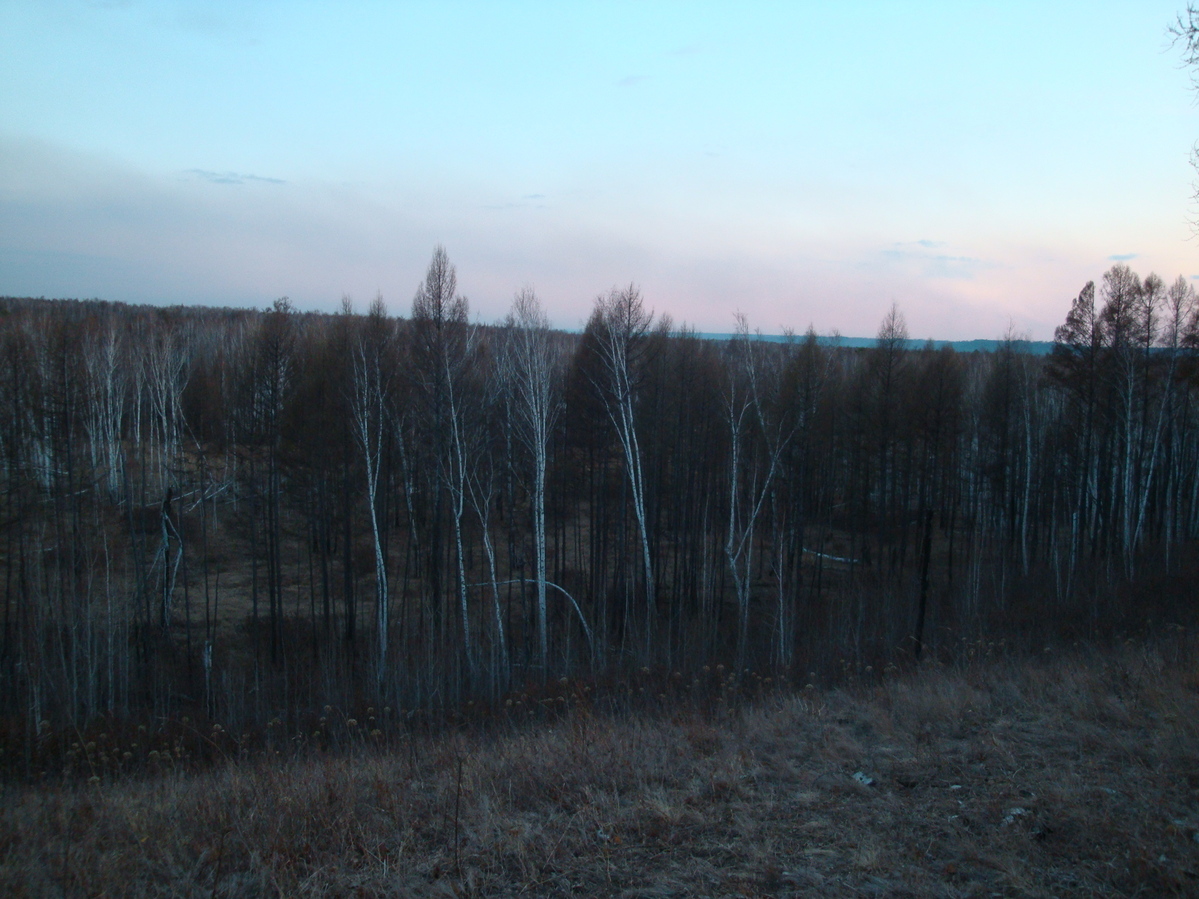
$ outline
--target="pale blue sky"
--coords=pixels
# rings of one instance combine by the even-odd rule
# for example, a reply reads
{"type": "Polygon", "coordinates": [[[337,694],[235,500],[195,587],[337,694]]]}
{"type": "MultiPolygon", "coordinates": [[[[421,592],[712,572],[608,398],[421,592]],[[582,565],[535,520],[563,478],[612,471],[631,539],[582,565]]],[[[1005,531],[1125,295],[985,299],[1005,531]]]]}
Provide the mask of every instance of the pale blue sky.
{"type": "Polygon", "coordinates": [[[363,307],[380,290],[393,311],[405,315],[434,245],[444,243],[479,319],[502,317],[516,289],[531,283],[560,327],[581,327],[596,295],[616,284],[639,283],[650,306],[706,331],[730,331],[738,309],[765,332],[791,327],[869,336],[895,300],[916,337],[995,337],[1011,324],[1047,340],[1082,285],[1124,256],[1139,273],[1199,275],[1189,152],[1199,132],[1199,109],[1165,31],[1182,2],[1050,3],[785,3],[93,3],[0,1],[0,293],[261,306],[287,294],[302,308],[334,309],[347,292],[363,307]]]}

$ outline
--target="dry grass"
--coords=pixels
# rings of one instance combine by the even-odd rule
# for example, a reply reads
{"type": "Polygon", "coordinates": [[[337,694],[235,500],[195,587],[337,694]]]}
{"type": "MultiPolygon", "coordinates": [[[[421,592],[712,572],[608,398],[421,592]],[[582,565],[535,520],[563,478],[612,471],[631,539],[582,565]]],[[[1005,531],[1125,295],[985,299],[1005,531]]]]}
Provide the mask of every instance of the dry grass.
{"type": "Polygon", "coordinates": [[[554,723],[483,736],[417,738],[386,754],[364,748],[356,754],[234,762],[200,773],[173,773],[61,787],[6,786],[0,816],[0,894],[18,896],[489,895],[724,896],[1146,896],[1199,894],[1199,680],[1192,642],[1181,640],[982,664],[965,671],[928,667],[914,674],[847,691],[808,690],[720,716],[598,718],[578,709],[554,723]]]}

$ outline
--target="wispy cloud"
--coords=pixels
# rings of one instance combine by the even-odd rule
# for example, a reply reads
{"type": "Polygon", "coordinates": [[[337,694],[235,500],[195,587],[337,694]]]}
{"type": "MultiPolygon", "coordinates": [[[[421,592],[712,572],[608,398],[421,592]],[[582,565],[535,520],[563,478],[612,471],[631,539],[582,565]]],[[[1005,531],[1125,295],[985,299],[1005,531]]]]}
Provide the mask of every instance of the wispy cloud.
{"type": "Polygon", "coordinates": [[[946,241],[925,238],[912,241],[897,241],[892,245],[898,252],[905,252],[909,251],[919,253],[919,251],[912,248],[919,248],[923,250],[940,249],[949,246],[946,241]]]}
{"type": "Polygon", "coordinates": [[[1136,253],[1126,253],[1122,254],[1113,254],[1108,257],[1108,261],[1120,262],[1124,262],[1133,260],[1139,257],[1140,254],[1136,253]]]}
{"type": "Polygon", "coordinates": [[[233,172],[220,172],[198,169],[191,169],[185,173],[197,179],[217,184],[240,185],[248,182],[274,184],[286,184],[285,180],[276,178],[233,172]]]}
{"type": "Polygon", "coordinates": [[[890,249],[882,250],[879,255],[894,263],[919,265],[923,277],[938,279],[971,280],[981,271],[995,268],[995,263],[971,256],[929,252],[927,251],[947,247],[947,242],[925,239],[909,242],[898,242],[890,249]]]}
{"type": "Polygon", "coordinates": [[[629,75],[617,81],[617,86],[624,87],[630,87],[638,85],[650,79],[650,76],[644,75],[629,75]]]}
{"type": "Polygon", "coordinates": [[[962,256],[955,256],[947,254],[930,254],[907,252],[900,250],[884,250],[881,255],[889,258],[898,260],[909,259],[957,263],[972,263],[981,264],[982,260],[974,257],[962,256]]]}

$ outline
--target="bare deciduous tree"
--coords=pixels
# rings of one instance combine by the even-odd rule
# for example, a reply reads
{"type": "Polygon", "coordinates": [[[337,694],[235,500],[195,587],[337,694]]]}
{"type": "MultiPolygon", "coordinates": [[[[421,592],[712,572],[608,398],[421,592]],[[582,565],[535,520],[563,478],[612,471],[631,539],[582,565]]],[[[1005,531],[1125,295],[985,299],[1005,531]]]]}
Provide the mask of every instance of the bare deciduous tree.
{"type": "MultiPolygon", "coordinates": [[[[729,432],[729,516],[725,555],[733,578],[738,607],[737,670],[743,670],[746,662],[756,525],[767,499],[771,496],[779,464],[794,431],[782,422],[768,423],[763,394],[766,389],[758,349],[751,337],[746,317],[738,312],[736,332],[728,348],[728,381],[725,399],[725,411],[729,432]],[[751,432],[756,432],[757,440],[752,439],[751,432]]],[[[786,640],[785,610],[780,597],[775,637],[782,642],[786,640]]],[[[785,655],[785,647],[778,646],[775,652],[785,655]]],[[[772,378],[776,390],[781,378],[772,378]]]]}
{"type": "Polygon", "coordinates": [[[354,348],[351,406],[355,436],[364,462],[368,516],[372,534],[375,567],[377,653],[376,685],[381,691],[386,681],[390,633],[390,613],[388,571],[380,528],[378,508],[380,471],[383,465],[384,445],[390,430],[389,411],[392,384],[394,328],[387,316],[383,300],[381,294],[372,302],[365,328],[359,335],[354,348]]]}
{"type": "Polygon", "coordinates": [[[516,433],[531,456],[533,479],[532,506],[537,598],[537,620],[540,662],[544,678],[548,673],[548,637],[546,583],[546,480],[550,439],[558,411],[559,359],[550,341],[549,322],[533,289],[525,288],[516,295],[511,311],[505,321],[507,336],[504,355],[504,372],[511,385],[516,433]]]}
{"type": "Polygon", "coordinates": [[[652,645],[656,598],[645,497],[645,480],[642,468],[642,455],[636,419],[640,366],[646,340],[654,315],[645,309],[640,291],[631,284],[624,288],[614,288],[607,294],[597,298],[592,320],[598,342],[602,382],[595,385],[616,433],[621,448],[640,540],[645,590],[644,646],[643,655],[648,660],[652,645]]]}

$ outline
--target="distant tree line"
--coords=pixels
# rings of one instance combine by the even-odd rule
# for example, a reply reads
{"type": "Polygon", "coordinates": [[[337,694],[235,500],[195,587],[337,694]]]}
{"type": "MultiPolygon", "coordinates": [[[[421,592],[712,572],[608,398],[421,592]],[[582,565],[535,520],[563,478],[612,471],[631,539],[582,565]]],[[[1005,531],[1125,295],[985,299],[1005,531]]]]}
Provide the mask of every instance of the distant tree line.
{"type": "Polygon", "coordinates": [[[949,656],[981,638],[1036,640],[1126,626],[1140,588],[1188,569],[1199,522],[1199,321],[1192,287],[1116,266],[1074,298],[1050,356],[1029,355],[1013,333],[992,353],[958,354],[950,347],[909,350],[903,315],[893,306],[870,349],[827,346],[810,333],[780,342],[759,340],[743,317],[732,340],[709,341],[652,314],[635,285],[600,295],[582,335],[553,331],[533,291],[520,291],[502,323],[475,324],[444,249],[437,248],[406,319],[391,317],[378,297],[366,313],[300,314],[283,298],[266,311],[136,307],[92,301],[0,300],[0,577],[0,709],[10,729],[191,711],[241,727],[329,702],[445,709],[565,675],[606,676],[634,668],[684,670],[721,662],[739,671],[861,670],[931,653],[949,656]]]}

